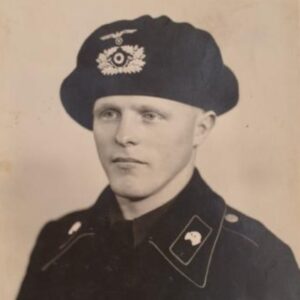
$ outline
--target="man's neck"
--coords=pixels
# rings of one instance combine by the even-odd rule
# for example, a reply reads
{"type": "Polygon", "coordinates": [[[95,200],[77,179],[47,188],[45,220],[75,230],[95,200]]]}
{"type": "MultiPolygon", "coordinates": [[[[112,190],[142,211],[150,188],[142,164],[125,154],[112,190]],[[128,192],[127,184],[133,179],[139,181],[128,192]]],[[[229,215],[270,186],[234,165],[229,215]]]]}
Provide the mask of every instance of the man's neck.
{"type": "Polygon", "coordinates": [[[165,186],[161,190],[150,196],[142,200],[138,201],[133,201],[129,199],[121,197],[116,195],[116,198],[122,212],[123,216],[126,220],[132,220],[137,218],[147,213],[156,209],[165,204],[171,200],[180,193],[180,192],[187,184],[190,180],[193,174],[194,167],[190,167],[183,170],[178,174],[165,186]]]}

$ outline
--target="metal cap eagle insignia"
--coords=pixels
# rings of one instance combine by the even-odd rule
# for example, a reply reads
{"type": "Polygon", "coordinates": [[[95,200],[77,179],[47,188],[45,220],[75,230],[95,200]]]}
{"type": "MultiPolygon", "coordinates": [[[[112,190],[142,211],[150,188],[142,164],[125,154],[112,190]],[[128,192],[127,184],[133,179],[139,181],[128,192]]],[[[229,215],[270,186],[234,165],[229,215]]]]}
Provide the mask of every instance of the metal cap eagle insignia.
{"type": "Polygon", "coordinates": [[[121,31],[110,34],[100,37],[101,40],[105,40],[113,38],[115,41],[116,46],[103,50],[103,52],[100,52],[96,60],[98,64],[98,67],[103,75],[128,74],[137,73],[141,72],[145,64],[145,58],[144,47],[140,47],[137,45],[123,45],[123,40],[122,36],[125,34],[131,34],[137,31],[137,29],[126,29],[121,31]]]}

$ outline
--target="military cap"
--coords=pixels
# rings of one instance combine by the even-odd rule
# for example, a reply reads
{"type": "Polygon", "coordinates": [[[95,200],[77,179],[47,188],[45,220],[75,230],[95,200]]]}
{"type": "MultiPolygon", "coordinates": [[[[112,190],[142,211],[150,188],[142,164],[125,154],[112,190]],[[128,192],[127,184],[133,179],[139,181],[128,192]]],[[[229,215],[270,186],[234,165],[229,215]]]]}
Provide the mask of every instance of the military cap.
{"type": "Polygon", "coordinates": [[[213,110],[219,115],[224,113],[236,105],[238,98],[238,83],[233,73],[223,62],[219,48],[212,36],[206,31],[198,29],[187,23],[177,23],[165,16],[154,18],[146,15],[133,20],[122,20],[102,26],[93,32],[84,42],[77,57],[77,66],[63,82],[61,86],[61,98],[63,105],[70,116],[77,122],[88,129],[92,129],[92,112],[95,101],[102,97],[113,95],[136,95],[153,96],[173,100],[207,110],[213,110]]]}

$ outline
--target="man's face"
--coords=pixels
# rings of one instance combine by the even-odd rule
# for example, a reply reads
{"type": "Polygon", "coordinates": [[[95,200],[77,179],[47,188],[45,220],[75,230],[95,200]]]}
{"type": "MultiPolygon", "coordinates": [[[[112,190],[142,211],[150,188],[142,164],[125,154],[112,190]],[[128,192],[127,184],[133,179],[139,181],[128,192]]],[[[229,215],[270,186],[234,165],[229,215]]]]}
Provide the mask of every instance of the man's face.
{"type": "Polygon", "coordinates": [[[110,96],[96,100],[94,108],[94,136],[100,160],[109,180],[112,189],[116,195],[134,200],[144,199],[158,192],[187,167],[193,167],[194,161],[194,155],[197,144],[195,140],[196,122],[200,110],[184,104],[173,101],[155,97],[141,96],[110,96]]]}

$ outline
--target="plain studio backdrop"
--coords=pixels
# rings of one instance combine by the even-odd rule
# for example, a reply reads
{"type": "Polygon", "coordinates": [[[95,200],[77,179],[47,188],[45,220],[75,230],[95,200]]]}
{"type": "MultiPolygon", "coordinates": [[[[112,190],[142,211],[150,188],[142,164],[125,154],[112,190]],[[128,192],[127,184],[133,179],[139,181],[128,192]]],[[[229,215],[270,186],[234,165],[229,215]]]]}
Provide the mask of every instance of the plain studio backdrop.
{"type": "Polygon", "coordinates": [[[297,120],[299,109],[299,71],[298,48],[299,36],[297,2],[290,0],[225,0],[167,0],[151,1],[91,0],[87,1],[71,0],[58,1],[32,0],[1,0],[0,31],[0,80],[1,84],[0,101],[0,123],[1,129],[0,166],[1,193],[0,246],[1,261],[0,299],[14,299],[28,261],[28,257],[41,226],[47,221],[58,217],[70,211],[92,205],[107,182],[99,162],[91,133],[74,123],[64,111],[59,99],[59,88],[62,80],[74,68],[78,51],[84,39],[98,26],[119,19],[134,18],[147,13],[157,17],[165,13],[176,21],[187,21],[212,33],[221,48],[224,60],[236,73],[240,84],[240,103],[234,110],[219,118],[215,128],[199,152],[198,165],[204,178],[231,205],[260,220],[278,236],[291,246],[300,263],[300,248],[299,221],[300,215],[299,192],[299,124],[297,120]]]}

